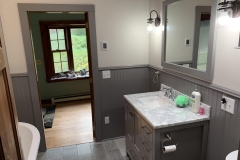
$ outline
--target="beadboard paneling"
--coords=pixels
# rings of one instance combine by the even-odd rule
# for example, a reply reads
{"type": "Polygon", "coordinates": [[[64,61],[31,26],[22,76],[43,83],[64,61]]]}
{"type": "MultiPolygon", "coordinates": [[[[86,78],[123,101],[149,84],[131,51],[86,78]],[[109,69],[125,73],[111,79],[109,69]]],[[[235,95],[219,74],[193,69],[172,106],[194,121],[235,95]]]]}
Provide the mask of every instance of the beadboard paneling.
{"type": "Polygon", "coordinates": [[[31,123],[29,124],[35,125],[34,115],[31,98],[29,85],[28,76],[26,75],[21,75],[17,76],[12,76],[12,82],[14,93],[16,105],[18,116],[19,121],[22,122],[31,123]]]}
{"type": "Polygon", "coordinates": [[[175,89],[189,96],[194,89],[194,85],[197,85],[200,92],[202,96],[202,102],[207,104],[212,107],[211,112],[211,117],[209,129],[208,145],[207,160],[224,160],[228,153],[238,149],[239,142],[240,138],[240,99],[227,95],[227,94],[209,87],[197,84],[174,75],[164,72],[160,71],[159,80],[158,84],[154,84],[152,80],[152,75],[156,70],[149,67],[149,91],[155,91],[159,90],[160,83],[167,84],[165,85],[171,86],[175,89]],[[223,94],[235,99],[236,102],[235,105],[234,115],[233,115],[221,110],[221,98],[223,94]]]}
{"type": "Polygon", "coordinates": [[[103,139],[107,139],[115,137],[123,136],[125,135],[124,112],[124,100],[123,95],[130,94],[138,93],[147,92],[148,78],[148,69],[149,68],[146,67],[142,68],[133,68],[117,69],[111,70],[111,78],[109,79],[102,79],[102,73],[100,70],[100,89],[101,105],[102,125],[103,139]],[[106,125],[104,123],[104,117],[107,117],[108,115],[110,119],[110,123],[106,125]]]}
{"type": "MultiPolygon", "coordinates": [[[[100,76],[99,81],[100,87],[100,91],[99,95],[101,102],[100,104],[102,121],[101,119],[103,139],[107,139],[126,135],[125,134],[124,113],[124,100],[123,95],[128,94],[147,92],[148,84],[148,67],[146,66],[144,67],[111,69],[111,79],[102,79],[102,71],[99,71],[100,76]],[[110,116],[110,124],[104,125],[104,117],[110,116]]],[[[18,112],[19,121],[30,123],[35,125],[33,108],[31,98],[28,77],[29,76],[20,74],[21,75],[12,75],[13,88],[14,90],[16,104],[18,112]]]]}

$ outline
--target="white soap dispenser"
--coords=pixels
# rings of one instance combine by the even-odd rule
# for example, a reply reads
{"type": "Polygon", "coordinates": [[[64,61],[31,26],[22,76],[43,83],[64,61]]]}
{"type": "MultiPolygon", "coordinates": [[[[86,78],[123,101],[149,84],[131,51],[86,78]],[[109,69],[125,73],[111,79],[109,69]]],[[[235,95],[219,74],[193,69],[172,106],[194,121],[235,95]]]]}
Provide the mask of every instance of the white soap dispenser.
{"type": "Polygon", "coordinates": [[[196,85],[194,86],[196,87],[195,91],[193,91],[191,96],[192,100],[192,104],[191,102],[192,107],[191,108],[192,112],[197,113],[199,112],[200,106],[201,96],[200,91],[199,93],[196,85]]]}

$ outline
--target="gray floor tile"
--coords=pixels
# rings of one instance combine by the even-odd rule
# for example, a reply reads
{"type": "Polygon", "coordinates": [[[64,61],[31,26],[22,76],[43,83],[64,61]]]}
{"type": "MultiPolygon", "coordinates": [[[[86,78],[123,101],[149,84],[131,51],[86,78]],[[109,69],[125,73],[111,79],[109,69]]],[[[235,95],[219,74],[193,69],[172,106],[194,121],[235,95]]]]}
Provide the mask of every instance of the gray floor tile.
{"type": "Polygon", "coordinates": [[[56,160],[63,159],[63,148],[61,147],[57,148],[48,149],[47,154],[47,159],[50,160],[56,160]]]}
{"type": "Polygon", "coordinates": [[[110,141],[104,141],[103,143],[106,150],[117,149],[117,147],[114,141],[112,140],[108,140],[110,141]]]}
{"type": "Polygon", "coordinates": [[[86,154],[80,155],[78,156],[79,160],[93,160],[91,152],[90,154],[86,154]]]}
{"type": "Polygon", "coordinates": [[[78,154],[77,149],[78,148],[74,148],[70,149],[64,149],[63,152],[63,157],[69,157],[76,156],[76,158],[78,154]]]}
{"type": "Polygon", "coordinates": [[[38,153],[37,160],[47,160],[47,152],[41,152],[43,153],[38,153]]]}
{"type": "Polygon", "coordinates": [[[123,159],[125,160],[129,160],[129,159],[127,156],[123,156],[123,159]]]}
{"type": "Polygon", "coordinates": [[[92,143],[91,145],[90,143],[92,153],[95,154],[99,154],[105,152],[105,147],[104,149],[103,143],[92,143]]]}
{"type": "Polygon", "coordinates": [[[77,155],[73,156],[65,157],[64,158],[63,160],[79,160],[77,155]]]}
{"type": "Polygon", "coordinates": [[[107,153],[106,155],[105,151],[101,153],[93,153],[92,156],[93,160],[108,160],[107,153]]]}
{"type": "Polygon", "coordinates": [[[119,139],[115,139],[114,141],[117,146],[119,149],[122,155],[125,156],[126,154],[126,142],[125,138],[117,138],[119,139]]]}
{"type": "Polygon", "coordinates": [[[76,145],[72,145],[70,146],[66,146],[63,148],[64,150],[73,149],[77,149],[77,146],[76,145]]]}
{"type": "Polygon", "coordinates": [[[106,153],[107,151],[107,155],[109,159],[110,160],[123,160],[123,158],[121,154],[119,149],[114,149],[112,150],[107,150],[106,153]]]}
{"type": "Polygon", "coordinates": [[[88,154],[92,152],[91,151],[90,144],[88,143],[83,144],[77,145],[78,155],[88,154]]]}

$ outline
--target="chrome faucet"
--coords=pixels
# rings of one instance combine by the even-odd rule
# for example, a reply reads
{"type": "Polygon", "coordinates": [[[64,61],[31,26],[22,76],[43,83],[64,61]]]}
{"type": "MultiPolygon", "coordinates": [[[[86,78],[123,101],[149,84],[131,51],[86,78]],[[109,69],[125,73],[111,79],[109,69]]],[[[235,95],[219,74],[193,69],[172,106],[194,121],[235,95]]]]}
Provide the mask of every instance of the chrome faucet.
{"type": "Polygon", "coordinates": [[[166,87],[160,88],[162,89],[160,90],[164,92],[164,96],[170,99],[174,100],[175,98],[173,91],[173,89],[170,85],[170,87],[166,87]]]}

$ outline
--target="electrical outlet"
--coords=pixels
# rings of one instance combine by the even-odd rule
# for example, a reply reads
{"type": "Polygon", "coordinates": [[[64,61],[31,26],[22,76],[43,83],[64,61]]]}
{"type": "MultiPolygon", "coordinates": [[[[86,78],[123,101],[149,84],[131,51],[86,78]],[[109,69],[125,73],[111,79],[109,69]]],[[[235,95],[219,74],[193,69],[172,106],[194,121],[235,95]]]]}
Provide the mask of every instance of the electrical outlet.
{"type": "Polygon", "coordinates": [[[221,109],[232,114],[234,114],[234,112],[235,100],[227,97],[226,96],[222,96],[222,98],[225,98],[226,102],[226,103],[221,105],[221,109]]]}
{"type": "Polygon", "coordinates": [[[111,78],[111,75],[110,70],[106,70],[108,71],[102,71],[102,75],[103,79],[111,78]]]}
{"type": "Polygon", "coordinates": [[[110,123],[109,118],[110,117],[105,117],[105,124],[109,124],[110,123]]]}

